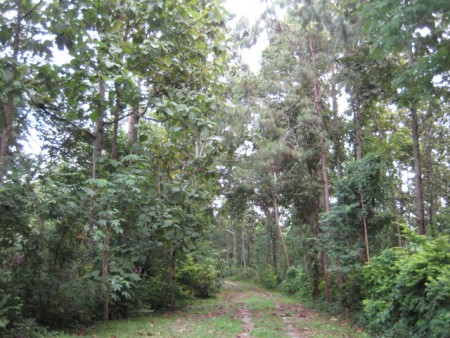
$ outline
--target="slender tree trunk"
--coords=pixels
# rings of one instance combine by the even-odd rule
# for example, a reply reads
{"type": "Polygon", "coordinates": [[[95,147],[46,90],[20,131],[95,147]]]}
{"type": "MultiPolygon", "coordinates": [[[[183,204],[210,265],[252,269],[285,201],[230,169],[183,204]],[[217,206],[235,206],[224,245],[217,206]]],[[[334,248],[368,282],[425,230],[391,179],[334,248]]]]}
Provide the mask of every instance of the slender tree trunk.
{"type": "MultiPolygon", "coordinates": [[[[104,109],[105,89],[103,80],[99,79],[99,92],[100,104],[98,108],[99,110],[99,116],[96,121],[94,133],[93,156],[93,166],[92,177],[96,179],[101,177],[99,169],[99,164],[101,155],[103,148],[103,139],[104,117],[104,109]]],[[[110,244],[110,232],[107,226],[104,230],[103,251],[102,271],[102,275],[105,291],[103,302],[103,317],[104,321],[109,321],[109,291],[110,293],[109,277],[110,244]]]]}
{"type": "Polygon", "coordinates": [[[339,125],[338,107],[337,88],[335,74],[335,63],[333,63],[333,72],[331,80],[331,95],[332,101],[333,123],[334,133],[335,133],[333,138],[335,159],[336,167],[336,171],[339,179],[342,177],[342,152],[341,150],[342,146],[339,131],[340,130],[339,125]]]}
{"type": "Polygon", "coordinates": [[[308,281],[310,277],[309,274],[309,270],[307,269],[309,269],[308,265],[307,256],[305,255],[303,255],[303,260],[304,266],[306,277],[306,278],[308,281]]]}
{"type": "MultiPolygon", "coordinates": [[[[361,114],[361,105],[359,97],[357,97],[353,105],[354,111],[355,136],[355,159],[358,161],[362,159],[362,137],[361,114]]],[[[365,206],[363,194],[359,191],[360,199],[360,205],[362,212],[362,221],[364,237],[365,247],[365,262],[368,262],[370,259],[369,240],[368,233],[367,221],[365,213],[365,206]]]]}
{"type": "Polygon", "coordinates": [[[232,234],[233,236],[233,254],[234,266],[238,267],[237,250],[237,243],[236,230],[235,228],[232,234]]]}
{"type": "Polygon", "coordinates": [[[274,200],[275,220],[276,228],[285,257],[286,262],[288,269],[290,266],[290,262],[288,250],[285,241],[284,236],[282,232],[279,220],[279,217],[278,204],[276,196],[275,195],[274,200]]]}
{"type": "Polygon", "coordinates": [[[266,217],[268,226],[267,227],[268,232],[270,240],[270,244],[269,246],[271,250],[272,256],[272,260],[273,266],[276,272],[276,275],[279,276],[280,268],[279,258],[278,241],[277,241],[279,237],[276,230],[276,229],[273,228],[277,226],[272,223],[272,217],[271,213],[267,210],[266,211],[266,217]]]}
{"type": "Polygon", "coordinates": [[[111,149],[111,159],[113,160],[117,160],[118,156],[118,135],[119,123],[119,119],[121,108],[121,104],[119,96],[119,91],[117,85],[116,87],[116,105],[114,111],[113,132],[113,137],[111,149]]]}
{"type": "Polygon", "coordinates": [[[422,235],[425,235],[425,227],[424,206],[424,202],[423,191],[420,154],[418,123],[417,111],[415,106],[411,106],[411,115],[413,146],[414,167],[415,173],[415,193],[416,197],[417,217],[417,232],[422,235]]]}
{"type": "MultiPolygon", "coordinates": [[[[405,200],[404,196],[403,187],[403,183],[402,166],[400,162],[398,164],[398,179],[400,183],[400,186],[398,190],[400,195],[398,201],[399,202],[398,213],[400,219],[404,219],[405,215],[404,206],[404,200],[405,200]]],[[[401,232],[400,224],[398,221],[396,224],[398,239],[398,243],[399,247],[403,247],[403,240],[401,232]]]]}
{"type": "MultiPolygon", "coordinates": [[[[7,99],[6,108],[1,102],[0,107],[3,118],[3,123],[0,148],[0,187],[4,182],[4,176],[6,173],[6,168],[9,151],[9,146],[11,142],[15,107],[14,100],[17,93],[13,85],[12,88],[7,94],[7,99]]],[[[13,52],[11,65],[12,77],[10,84],[13,84],[17,79],[17,67],[20,44],[20,35],[22,28],[21,22],[22,20],[22,0],[16,0],[17,17],[14,29],[14,33],[13,52]]]]}
{"type": "MultiPolygon", "coordinates": [[[[319,119],[321,126],[320,140],[321,160],[321,167],[324,195],[324,205],[325,213],[330,213],[330,201],[328,173],[325,140],[323,134],[324,130],[322,108],[322,94],[319,82],[315,73],[316,64],[315,66],[316,52],[315,39],[310,38],[310,51],[312,59],[312,87],[314,95],[314,103],[316,114],[319,119]]],[[[332,303],[331,290],[331,283],[328,271],[328,255],[326,251],[321,251],[321,258],[323,270],[325,286],[325,292],[327,303],[332,303]]]]}
{"type": "Polygon", "coordinates": [[[361,105],[359,97],[356,97],[356,98],[353,104],[354,115],[355,135],[355,159],[359,161],[362,157],[362,138],[361,117],[361,105]]]}
{"type": "MultiPolygon", "coordinates": [[[[333,61],[333,66],[331,84],[332,109],[333,113],[333,126],[335,134],[333,138],[335,158],[336,168],[338,179],[342,179],[342,163],[341,142],[339,132],[339,125],[338,106],[337,93],[335,73],[335,64],[333,61]]],[[[344,284],[345,280],[343,272],[341,270],[341,264],[340,257],[337,255],[336,260],[337,274],[339,291],[342,301],[345,297],[344,288],[344,284]]]]}
{"type": "Polygon", "coordinates": [[[93,156],[93,161],[92,178],[100,178],[99,167],[99,163],[101,155],[103,148],[103,134],[104,120],[103,103],[105,92],[104,84],[101,81],[99,85],[99,90],[102,103],[100,104],[103,106],[99,107],[100,112],[98,118],[96,121],[94,133],[93,156]]]}
{"type": "Polygon", "coordinates": [[[138,134],[137,131],[137,126],[139,122],[140,118],[140,117],[136,110],[129,116],[128,121],[128,127],[127,136],[131,146],[131,151],[129,152],[133,153],[134,148],[137,143],[138,134]]]}
{"type": "MultiPolygon", "coordinates": [[[[415,175],[415,191],[417,215],[416,214],[417,220],[416,218],[417,230],[418,234],[425,235],[426,231],[425,230],[424,201],[422,179],[421,161],[420,154],[419,131],[419,127],[416,103],[412,102],[410,107],[411,117],[411,127],[412,131],[413,151],[414,167],[415,175]]],[[[411,67],[414,61],[413,56],[413,51],[411,45],[408,49],[408,65],[411,67]]]]}
{"type": "Polygon", "coordinates": [[[316,303],[319,296],[320,275],[319,267],[318,264],[315,263],[313,267],[313,286],[312,295],[314,303],[316,303]]]}
{"type": "MultiPolygon", "coordinates": [[[[322,134],[320,139],[321,147],[321,167],[323,180],[324,194],[324,201],[325,213],[330,213],[329,194],[329,186],[326,157],[326,153],[325,142],[322,134]]],[[[323,250],[321,253],[321,258],[323,270],[325,286],[325,292],[327,303],[332,303],[331,288],[331,283],[328,271],[328,256],[327,252],[323,250]]]]}
{"type": "Polygon", "coordinates": [[[109,295],[110,291],[109,274],[110,249],[110,243],[111,235],[108,228],[105,231],[105,235],[103,243],[103,255],[102,270],[102,274],[104,281],[105,289],[106,287],[103,303],[103,320],[108,322],[109,318],[109,295]]]}
{"type": "Polygon", "coordinates": [[[247,269],[246,250],[245,245],[245,233],[244,228],[242,228],[241,233],[241,254],[242,264],[244,271],[247,269]]]}
{"type": "Polygon", "coordinates": [[[363,196],[364,195],[360,194],[360,201],[362,214],[362,218],[364,234],[365,246],[365,250],[366,262],[369,262],[370,260],[370,254],[369,245],[368,232],[367,223],[365,213],[365,206],[363,196]]]}
{"type": "Polygon", "coordinates": [[[435,188],[433,170],[432,144],[432,140],[434,135],[434,123],[432,120],[432,124],[428,131],[427,140],[425,148],[426,154],[425,159],[425,163],[427,179],[428,202],[428,222],[432,236],[436,235],[436,231],[434,221],[434,217],[435,209],[434,211],[435,192],[435,188]]]}

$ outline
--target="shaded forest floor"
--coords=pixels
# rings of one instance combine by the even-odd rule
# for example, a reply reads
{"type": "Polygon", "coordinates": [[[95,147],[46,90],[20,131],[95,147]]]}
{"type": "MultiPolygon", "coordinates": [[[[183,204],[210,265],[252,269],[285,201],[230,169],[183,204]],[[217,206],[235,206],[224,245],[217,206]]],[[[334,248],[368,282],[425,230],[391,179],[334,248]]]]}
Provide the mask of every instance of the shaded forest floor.
{"type": "MultiPolygon", "coordinates": [[[[349,326],[347,322],[331,316],[306,308],[294,300],[268,291],[251,284],[239,282],[226,281],[221,291],[215,298],[196,301],[182,310],[128,320],[114,321],[100,325],[84,334],[90,337],[100,338],[151,337],[240,337],[349,337],[369,337],[363,333],[349,326]]],[[[58,337],[77,337],[77,335],[62,335],[58,337]]]]}

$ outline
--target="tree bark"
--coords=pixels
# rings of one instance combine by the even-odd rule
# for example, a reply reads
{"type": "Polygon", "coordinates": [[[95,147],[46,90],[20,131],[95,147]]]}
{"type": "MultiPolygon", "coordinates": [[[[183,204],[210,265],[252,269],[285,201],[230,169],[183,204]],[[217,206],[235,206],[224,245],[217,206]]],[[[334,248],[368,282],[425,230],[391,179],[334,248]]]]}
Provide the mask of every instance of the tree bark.
{"type": "Polygon", "coordinates": [[[128,121],[128,127],[127,136],[131,146],[131,151],[129,152],[133,153],[134,148],[137,143],[138,136],[137,129],[137,124],[139,123],[140,117],[136,110],[129,116],[128,121]]]}
{"type": "Polygon", "coordinates": [[[312,292],[313,302],[316,303],[319,296],[320,275],[319,267],[318,264],[315,263],[313,269],[313,288],[312,292]]]}
{"type": "Polygon", "coordinates": [[[364,234],[365,246],[365,250],[366,262],[369,262],[370,260],[370,254],[369,245],[368,232],[367,223],[365,213],[365,206],[363,196],[360,192],[360,202],[362,214],[362,218],[364,234]]]}
{"type": "Polygon", "coordinates": [[[110,291],[109,274],[110,249],[110,241],[111,235],[107,228],[106,231],[103,243],[103,254],[102,271],[102,275],[105,288],[106,288],[103,303],[103,320],[108,322],[109,318],[109,295],[110,291]]]}
{"type": "Polygon", "coordinates": [[[275,220],[276,228],[285,257],[287,267],[289,268],[290,266],[290,262],[288,250],[285,241],[284,236],[282,232],[279,220],[278,204],[276,195],[275,197],[274,195],[273,204],[274,202],[275,220]]]}
{"type": "Polygon", "coordinates": [[[425,147],[425,162],[427,185],[428,197],[427,195],[428,203],[428,222],[431,232],[432,237],[437,234],[434,222],[435,204],[435,189],[433,169],[432,142],[434,135],[435,130],[434,125],[434,121],[431,121],[432,124],[429,129],[427,135],[427,139],[425,147]]]}
{"type": "MultiPolygon", "coordinates": [[[[333,62],[333,71],[331,82],[332,109],[333,113],[333,126],[335,134],[333,138],[335,158],[336,170],[338,179],[342,179],[342,167],[341,146],[341,142],[339,134],[339,130],[337,93],[335,73],[335,63],[333,62]]],[[[343,272],[341,270],[341,265],[340,258],[339,255],[336,259],[337,274],[339,291],[342,301],[345,297],[344,290],[344,284],[345,280],[343,272]]]]}
{"type": "MultiPolygon", "coordinates": [[[[415,175],[415,194],[417,214],[416,216],[417,232],[421,235],[425,235],[426,231],[425,230],[424,201],[422,179],[421,161],[420,154],[419,131],[419,127],[417,111],[417,107],[415,102],[411,102],[410,108],[411,116],[411,127],[412,131],[413,151],[414,167],[415,175]]],[[[413,64],[414,60],[412,45],[408,49],[408,64],[410,68],[413,64]]]]}
{"type": "MultiPolygon", "coordinates": [[[[361,114],[361,105],[359,97],[357,97],[354,102],[353,106],[354,112],[355,136],[355,159],[358,161],[362,159],[362,137],[361,114]]],[[[363,194],[359,191],[360,199],[360,205],[362,213],[361,219],[363,228],[365,248],[365,262],[369,262],[370,258],[370,254],[368,232],[367,221],[365,213],[365,207],[363,194]]]]}
{"type": "Polygon", "coordinates": [[[10,81],[12,88],[7,94],[7,99],[6,108],[1,102],[0,104],[1,112],[3,116],[3,122],[2,135],[0,149],[0,187],[4,182],[4,176],[6,173],[6,168],[9,151],[9,146],[11,142],[15,106],[14,102],[17,92],[14,88],[14,83],[17,79],[17,67],[20,44],[20,35],[22,27],[21,23],[22,19],[22,0],[16,0],[17,12],[17,17],[14,29],[13,51],[11,67],[12,69],[12,78],[10,81]]]}
{"type": "MultiPolygon", "coordinates": [[[[93,162],[92,177],[96,179],[100,178],[99,165],[101,155],[103,148],[103,138],[104,116],[104,109],[105,89],[103,81],[100,77],[98,86],[99,92],[99,116],[96,121],[94,133],[93,154],[93,162]]],[[[110,238],[111,234],[107,226],[104,230],[103,250],[102,271],[102,275],[105,292],[103,302],[103,317],[104,321],[109,321],[109,295],[110,291],[109,278],[110,245],[110,238]]]]}
{"type": "MultiPolygon", "coordinates": [[[[320,133],[320,137],[321,167],[324,195],[324,205],[325,213],[330,213],[330,202],[329,186],[327,162],[325,140],[323,134],[324,130],[322,108],[322,95],[320,85],[315,73],[316,53],[315,39],[310,38],[309,44],[312,61],[312,87],[314,95],[314,105],[317,117],[318,117],[321,128],[320,133]]],[[[321,258],[324,277],[326,301],[329,305],[332,301],[331,292],[331,283],[328,271],[328,255],[326,251],[322,250],[321,253],[321,258]]]]}
{"type": "Polygon", "coordinates": [[[417,219],[417,230],[418,234],[423,235],[426,233],[425,228],[424,205],[424,201],[422,179],[419,139],[418,120],[416,107],[413,104],[410,110],[411,111],[413,147],[414,168],[415,174],[415,193],[416,197],[417,219]]]}
{"type": "Polygon", "coordinates": [[[246,250],[245,245],[245,232],[243,227],[242,226],[241,233],[241,252],[242,266],[244,270],[245,272],[247,268],[246,250]]]}
{"type": "Polygon", "coordinates": [[[335,65],[333,62],[333,72],[331,82],[331,95],[332,101],[333,123],[334,133],[335,133],[333,138],[334,148],[335,161],[338,178],[342,178],[342,154],[341,149],[342,145],[339,133],[339,125],[338,106],[338,102],[337,95],[338,95],[336,86],[335,69],[335,65]]]}
{"type": "Polygon", "coordinates": [[[111,148],[111,159],[113,160],[117,160],[118,156],[118,137],[119,123],[119,119],[121,108],[121,104],[119,96],[119,90],[117,84],[116,86],[116,103],[114,111],[113,130],[113,138],[111,148]]]}
{"type": "Polygon", "coordinates": [[[355,159],[359,161],[362,157],[362,140],[361,119],[361,105],[359,97],[357,97],[354,102],[353,105],[354,114],[355,136],[355,159]]]}
{"type": "Polygon", "coordinates": [[[103,135],[104,119],[103,104],[105,93],[105,89],[102,80],[100,80],[99,87],[99,94],[101,102],[99,109],[99,116],[96,121],[95,128],[93,135],[94,135],[93,152],[93,161],[92,176],[94,179],[100,177],[99,168],[99,162],[103,148],[103,135]]]}
{"type": "Polygon", "coordinates": [[[288,250],[285,241],[284,236],[282,232],[279,220],[279,213],[277,195],[276,185],[277,183],[277,176],[275,171],[274,170],[275,189],[275,193],[273,199],[274,215],[276,228],[285,257],[287,267],[289,268],[290,266],[290,262],[288,250]]]}
{"type": "Polygon", "coordinates": [[[236,230],[235,228],[232,234],[233,234],[233,254],[234,266],[238,266],[237,248],[237,239],[236,234],[236,230]]]}

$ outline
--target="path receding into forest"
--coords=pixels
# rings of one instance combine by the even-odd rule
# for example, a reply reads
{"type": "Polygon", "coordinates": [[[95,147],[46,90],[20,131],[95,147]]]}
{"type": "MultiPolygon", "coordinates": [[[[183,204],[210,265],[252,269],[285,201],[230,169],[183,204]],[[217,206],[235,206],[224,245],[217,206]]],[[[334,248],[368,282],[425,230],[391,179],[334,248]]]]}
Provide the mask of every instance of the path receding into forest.
{"type": "MultiPolygon", "coordinates": [[[[105,323],[86,333],[86,336],[99,338],[154,337],[191,337],[195,338],[208,337],[240,337],[283,337],[287,338],[314,337],[369,337],[356,329],[349,326],[347,322],[304,307],[296,301],[277,293],[273,293],[251,284],[231,281],[226,281],[219,295],[212,299],[197,301],[182,310],[142,318],[105,323]]],[[[60,337],[75,337],[65,335],[60,337]]]]}

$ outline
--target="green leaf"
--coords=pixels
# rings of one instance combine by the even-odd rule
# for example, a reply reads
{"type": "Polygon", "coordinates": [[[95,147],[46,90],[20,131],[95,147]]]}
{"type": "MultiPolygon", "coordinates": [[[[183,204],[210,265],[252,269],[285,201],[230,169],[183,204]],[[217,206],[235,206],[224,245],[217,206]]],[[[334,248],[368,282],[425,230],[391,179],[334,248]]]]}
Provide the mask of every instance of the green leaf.
{"type": "Polygon", "coordinates": [[[111,61],[112,60],[106,59],[104,62],[106,67],[108,68],[112,68],[116,66],[118,66],[120,65],[116,63],[111,61]]]}
{"type": "Polygon", "coordinates": [[[92,122],[98,121],[96,120],[98,119],[100,115],[98,111],[93,111],[89,116],[92,122]]]}
{"type": "Polygon", "coordinates": [[[8,319],[4,318],[0,318],[0,328],[5,328],[8,323],[11,322],[8,319]]]}
{"type": "Polygon", "coordinates": [[[123,52],[123,49],[119,46],[113,44],[109,47],[109,51],[114,54],[119,54],[123,52]]]}
{"type": "Polygon", "coordinates": [[[173,221],[171,220],[165,220],[163,224],[163,228],[169,227],[173,225],[173,221]]]}

